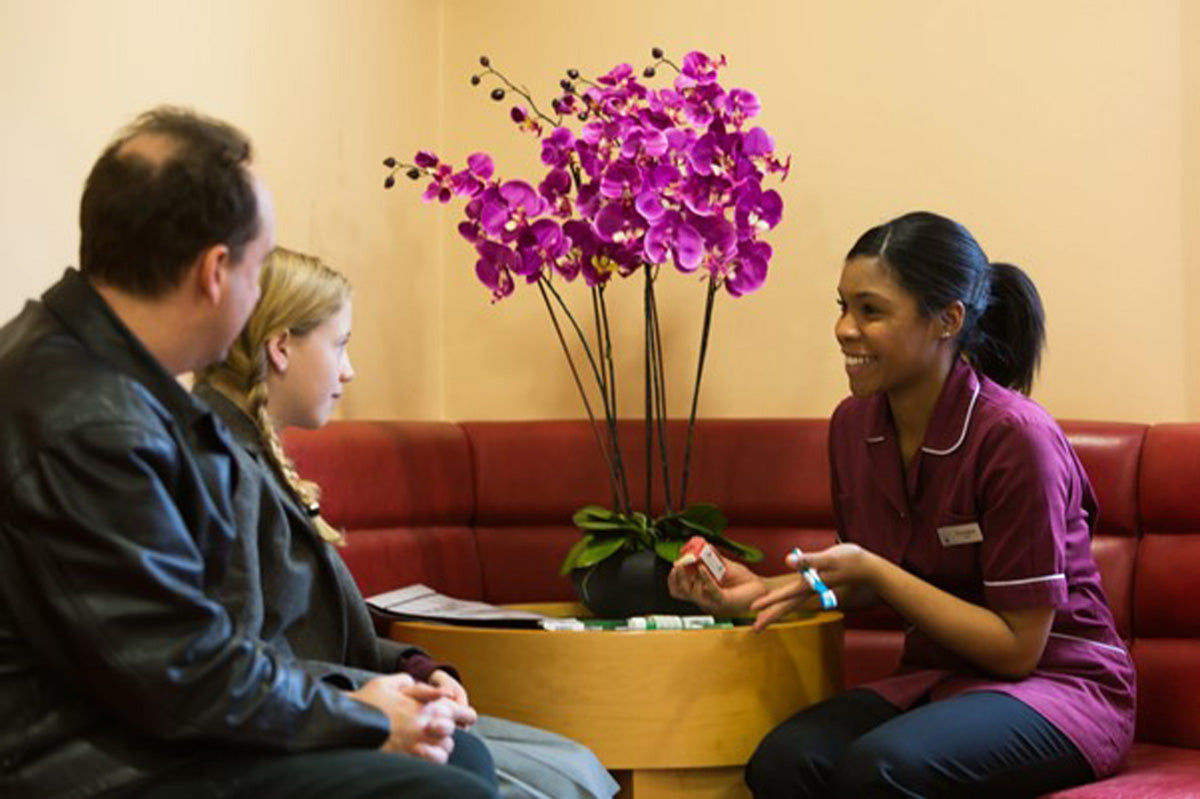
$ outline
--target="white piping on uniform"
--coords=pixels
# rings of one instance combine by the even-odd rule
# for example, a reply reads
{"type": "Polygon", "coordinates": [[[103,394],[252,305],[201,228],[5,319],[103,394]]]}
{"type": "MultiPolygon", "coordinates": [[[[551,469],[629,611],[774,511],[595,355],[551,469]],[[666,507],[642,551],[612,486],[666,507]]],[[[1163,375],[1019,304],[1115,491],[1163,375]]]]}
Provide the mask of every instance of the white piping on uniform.
{"type": "Polygon", "coordinates": [[[941,456],[952,453],[960,447],[966,438],[970,422],[972,415],[980,389],[980,385],[978,382],[975,387],[969,404],[961,433],[956,443],[948,449],[938,450],[926,447],[922,447],[922,451],[928,454],[941,456]]]}
{"type": "Polygon", "coordinates": [[[866,438],[866,443],[880,443],[886,440],[886,437],[881,435],[881,436],[870,437],[866,438]]]}
{"type": "Polygon", "coordinates": [[[1049,636],[1080,642],[1104,648],[1110,650],[1115,651],[1128,656],[1128,652],[1125,648],[1107,644],[1081,637],[1061,633],[1051,632],[1049,636]]]}
{"type": "Polygon", "coordinates": [[[1000,587],[1022,585],[1059,580],[1066,580],[1065,574],[1061,573],[1033,577],[1012,580],[998,581],[984,581],[985,587],[1000,587]]]}

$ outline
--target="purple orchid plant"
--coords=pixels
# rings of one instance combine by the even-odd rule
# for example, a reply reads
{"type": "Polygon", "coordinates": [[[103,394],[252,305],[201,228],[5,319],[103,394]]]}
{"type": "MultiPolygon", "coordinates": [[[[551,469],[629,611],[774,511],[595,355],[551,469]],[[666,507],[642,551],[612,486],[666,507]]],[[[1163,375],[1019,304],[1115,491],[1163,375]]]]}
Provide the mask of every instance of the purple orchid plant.
{"type": "MultiPolygon", "coordinates": [[[[458,170],[431,152],[419,151],[411,164],[385,158],[385,189],[394,186],[398,171],[425,183],[424,200],[445,203],[460,197],[466,204],[458,232],[476,251],[475,273],[497,302],[511,295],[520,284],[536,286],[548,311],[608,468],[613,507],[586,506],[574,516],[584,535],[566,557],[561,571],[592,567],[621,550],[652,549],[669,562],[675,560],[685,539],[697,534],[749,560],[761,559],[760,551],[725,538],[726,519],[711,504],[686,505],[689,461],[715,299],[722,290],[734,299],[757,291],[765,282],[773,248],[760,237],[780,224],[784,207],[778,191],[762,186],[768,177],[786,178],[791,160],[777,157],[772,136],[752,122],[761,109],[757,95],[745,89],[724,89],[717,77],[726,60],[691,51],[677,66],[657,47],[641,76],[649,80],[665,67],[676,73],[670,86],[654,89],[641,82],[630,64],[621,64],[592,81],[569,69],[545,114],[526,89],[515,85],[483,56],[471,84],[494,80],[491,98],[502,102],[510,91],[526,101],[511,108],[511,121],[538,140],[545,172],[537,183],[498,177],[492,157],[482,151],[469,156],[458,170]],[[654,519],[634,509],[618,437],[616,380],[607,310],[608,294],[615,282],[629,279],[641,281],[645,316],[645,397],[648,458],[657,439],[667,513],[654,519]],[[671,271],[699,277],[705,288],[705,308],[677,502],[673,496],[666,438],[666,391],[655,281],[671,271]],[[590,341],[559,289],[581,279],[588,291],[595,333],[590,341]],[[601,426],[568,343],[568,334],[579,340],[605,418],[601,426]],[[564,123],[578,120],[578,130],[564,123]]],[[[646,505],[650,504],[654,468],[647,468],[646,505]]]]}

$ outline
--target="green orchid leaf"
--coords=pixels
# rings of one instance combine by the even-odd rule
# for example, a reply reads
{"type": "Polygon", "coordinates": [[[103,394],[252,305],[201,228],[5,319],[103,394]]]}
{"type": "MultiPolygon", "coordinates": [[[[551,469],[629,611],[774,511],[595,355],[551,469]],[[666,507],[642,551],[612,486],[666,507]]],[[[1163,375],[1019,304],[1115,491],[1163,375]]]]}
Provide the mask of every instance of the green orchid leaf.
{"type": "Polygon", "coordinates": [[[679,559],[681,550],[684,542],[677,540],[658,540],[653,547],[658,556],[669,563],[673,563],[679,559]]]}
{"type": "Polygon", "coordinates": [[[559,569],[560,576],[566,576],[572,570],[577,567],[577,563],[578,559],[582,553],[593,541],[594,537],[590,535],[584,535],[574,544],[565,557],[559,569]]]}
{"type": "Polygon", "coordinates": [[[586,524],[596,522],[607,522],[611,523],[615,522],[619,519],[619,515],[608,509],[601,506],[593,505],[589,505],[581,508],[576,511],[572,518],[575,525],[583,528],[586,524]]]}
{"type": "Polygon", "coordinates": [[[714,504],[700,503],[689,507],[680,516],[681,521],[689,526],[693,524],[701,526],[715,534],[720,534],[727,528],[728,522],[725,516],[714,504]]]}
{"type": "Polygon", "coordinates": [[[679,523],[681,530],[680,535],[689,536],[695,533],[698,533],[706,537],[715,537],[721,534],[719,531],[712,530],[703,524],[681,517],[679,523]]]}
{"type": "Polygon", "coordinates": [[[637,527],[626,522],[603,522],[593,521],[575,525],[580,529],[599,534],[606,534],[622,533],[636,531],[637,527]]]}
{"type": "Polygon", "coordinates": [[[761,550],[754,546],[740,543],[730,539],[721,534],[717,534],[710,538],[713,544],[723,549],[733,552],[740,558],[748,562],[758,562],[762,561],[764,556],[761,550]]]}
{"type": "Polygon", "coordinates": [[[610,537],[636,537],[638,533],[638,525],[636,520],[614,512],[599,506],[592,505],[579,509],[573,516],[573,523],[582,530],[601,536],[610,537]]]}
{"type": "Polygon", "coordinates": [[[685,539],[692,534],[690,528],[686,527],[682,522],[680,514],[675,513],[665,515],[655,520],[654,524],[660,540],[685,539]]]}
{"type": "Polygon", "coordinates": [[[626,543],[626,539],[620,538],[611,538],[607,539],[594,541],[585,546],[577,557],[573,568],[585,568],[599,563],[623,548],[626,543]]]}

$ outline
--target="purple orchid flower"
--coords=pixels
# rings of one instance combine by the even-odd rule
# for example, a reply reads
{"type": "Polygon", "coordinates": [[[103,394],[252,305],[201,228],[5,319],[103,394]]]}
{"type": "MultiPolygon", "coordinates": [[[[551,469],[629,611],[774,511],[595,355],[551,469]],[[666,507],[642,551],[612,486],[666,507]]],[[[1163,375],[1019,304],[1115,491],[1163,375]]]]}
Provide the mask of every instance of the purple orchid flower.
{"type": "Polygon", "coordinates": [[[707,127],[712,123],[721,119],[720,115],[724,102],[724,93],[718,84],[713,83],[697,86],[685,93],[684,106],[685,117],[694,125],[698,127],[707,127]]]}
{"type": "Polygon", "coordinates": [[[482,235],[478,223],[471,221],[463,221],[457,226],[457,230],[461,237],[470,243],[475,244],[482,240],[482,235]]]}
{"type": "Polygon", "coordinates": [[[481,196],[482,204],[479,215],[479,225],[487,235],[505,242],[510,242],[516,237],[517,231],[524,220],[541,214],[547,209],[547,204],[529,184],[522,181],[507,181],[499,186],[486,189],[481,196]]]}
{"type": "Polygon", "coordinates": [[[726,272],[731,262],[738,253],[738,241],[736,227],[721,216],[696,218],[695,224],[703,238],[706,252],[704,265],[713,277],[718,277],[726,272]]]}
{"type": "Polygon", "coordinates": [[[567,165],[569,156],[573,149],[575,141],[574,136],[570,129],[563,127],[558,127],[549,136],[542,140],[542,148],[541,159],[544,164],[555,167],[563,167],[567,165]]]}
{"type": "Polygon", "coordinates": [[[554,264],[567,250],[567,242],[558,223],[549,219],[540,219],[522,229],[517,238],[518,265],[513,269],[516,273],[526,277],[527,282],[535,282],[548,265],[554,264]]]}
{"type": "Polygon", "coordinates": [[[683,183],[679,194],[687,209],[698,216],[707,217],[723,214],[728,202],[728,196],[732,186],[732,182],[723,177],[694,174],[683,183]]]}
{"type": "Polygon", "coordinates": [[[638,236],[645,227],[645,223],[640,216],[625,202],[611,202],[603,206],[596,216],[593,226],[597,236],[605,242],[622,244],[638,236]]]}
{"type": "Polygon", "coordinates": [[[635,194],[640,190],[642,181],[641,171],[629,161],[617,161],[608,167],[604,172],[600,182],[600,192],[602,196],[612,199],[628,196],[635,194]]]}
{"type": "Polygon", "coordinates": [[[741,147],[742,153],[748,156],[766,156],[772,154],[774,150],[774,141],[762,127],[755,127],[746,133],[742,140],[741,147]]]}
{"type": "Polygon", "coordinates": [[[739,239],[743,240],[756,237],[760,233],[774,228],[782,218],[782,197],[774,190],[763,192],[758,184],[748,181],[742,188],[736,205],[735,218],[739,239]]]}
{"type": "Polygon", "coordinates": [[[686,53],[677,76],[667,86],[653,91],[641,83],[631,64],[619,64],[605,74],[552,98],[551,106],[563,123],[546,127],[523,105],[510,106],[511,121],[537,137],[545,172],[538,183],[495,178],[496,167],[488,153],[475,152],[457,172],[431,151],[419,151],[413,162],[429,179],[422,197],[444,203],[458,196],[467,201],[457,233],[477,249],[476,273],[496,301],[512,293],[518,276],[529,282],[558,276],[570,282],[581,275],[590,286],[602,285],[652,264],[673,264],[678,271],[699,274],[724,286],[730,296],[741,297],[763,286],[773,250],[758,237],[778,225],[784,212],[780,192],[762,188],[767,176],[787,178],[791,159],[776,157],[774,141],[763,127],[746,127],[762,112],[759,97],[747,88],[724,89],[718,79],[726,60],[697,52],[686,53]]]}
{"type": "Polygon", "coordinates": [[[514,283],[511,273],[519,260],[510,248],[494,242],[485,240],[476,243],[476,249],[479,256],[475,268],[478,279],[492,291],[493,301],[498,301],[511,294],[514,288],[514,283]]]}
{"type": "Polygon", "coordinates": [[[642,172],[643,186],[648,189],[660,192],[679,183],[681,176],[680,170],[670,163],[657,163],[642,172]]]}
{"type": "Polygon", "coordinates": [[[635,209],[648,223],[652,224],[663,216],[666,212],[666,207],[660,195],[654,191],[643,191],[636,196],[634,205],[635,209]]]}
{"type": "Polygon", "coordinates": [[[664,115],[670,118],[670,113],[678,110],[683,107],[684,99],[680,93],[671,89],[663,89],[656,92],[651,92],[649,99],[649,106],[650,110],[664,115]]]}
{"type": "Polygon", "coordinates": [[[723,154],[720,137],[713,133],[706,133],[695,142],[687,153],[689,164],[694,172],[703,175],[712,175],[715,171],[719,170],[723,154]]]}
{"type": "Polygon", "coordinates": [[[702,262],[704,251],[704,241],[699,231],[678,212],[669,212],[658,219],[646,233],[644,244],[645,258],[652,263],[664,263],[669,259],[673,259],[677,269],[682,272],[689,273],[694,272],[702,262]]]}
{"type": "Polygon", "coordinates": [[[487,153],[479,152],[473,154],[468,157],[468,168],[471,173],[481,180],[486,181],[492,177],[494,170],[494,164],[492,158],[487,153]]]}
{"type": "Polygon", "coordinates": [[[615,86],[630,79],[633,74],[633,69],[631,65],[627,63],[623,63],[616,66],[608,73],[598,78],[597,82],[606,86],[615,86]]]}
{"type": "Polygon", "coordinates": [[[565,169],[556,167],[548,172],[546,176],[538,186],[538,193],[549,205],[553,214],[570,214],[571,205],[568,194],[572,186],[571,174],[565,169]]]}
{"type": "Polygon", "coordinates": [[[731,89],[724,99],[724,108],[738,121],[756,116],[762,108],[760,102],[754,93],[744,89],[731,89]]]}
{"type": "Polygon", "coordinates": [[[567,249],[563,257],[555,265],[556,271],[566,279],[570,281],[577,277],[585,263],[590,263],[592,259],[599,249],[600,243],[594,232],[589,224],[580,220],[571,220],[563,224],[562,230],[567,241],[567,249]]]}
{"type": "Polygon", "coordinates": [[[684,79],[692,85],[705,85],[714,83],[717,78],[718,69],[726,63],[723,55],[718,63],[704,53],[697,51],[692,51],[685,56],[682,63],[680,78],[684,79]]]}
{"type": "Polygon", "coordinates": [[[620,153],[621,157],[625,159],[633,159],[640,155],[655,158],[663,155],[668,149],[668,141],[665,135],[659,130],[651,128],[648,129],[633,125],[624,135],[620,153]]]}
{"type": "Polygon", "coordinates": [[[453,194],[461,196],[469,196],[473,197],[484,191],[484,183],[476,178],[469,170],[463,170],[452,175],[450,179],[450,188],[453,194]]]}
{"type": "Polygon", "coordinates": [[[765,282],[769,262],[772,255],[772,248],[765,242],[750,242],[742,244],[739,248],[737,261],[732,272],[724,282],[725,289],[732,297],[740,297],[758,290],[765,282]]]}

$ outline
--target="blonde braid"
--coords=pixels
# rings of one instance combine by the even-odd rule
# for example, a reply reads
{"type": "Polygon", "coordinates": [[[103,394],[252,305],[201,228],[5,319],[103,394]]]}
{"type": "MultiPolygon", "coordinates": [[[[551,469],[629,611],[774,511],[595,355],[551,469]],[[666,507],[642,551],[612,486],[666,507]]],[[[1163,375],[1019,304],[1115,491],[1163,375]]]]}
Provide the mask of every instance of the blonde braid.
{"type": "Polygon", "coordinates": [[[274,467],[294,496],[306,510],[316,531],[322,539],[339,546],[345,546],[345,535],[330,524],[320,515],[319,508],[320,489],[317,483],[301,478],[293,462],[287,455],[277,434],[272,420],[267,409],[267,383],[263,381],[255,385],[248,397],[262,442],[274,467]]]}

